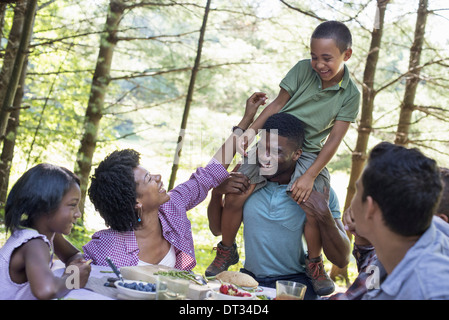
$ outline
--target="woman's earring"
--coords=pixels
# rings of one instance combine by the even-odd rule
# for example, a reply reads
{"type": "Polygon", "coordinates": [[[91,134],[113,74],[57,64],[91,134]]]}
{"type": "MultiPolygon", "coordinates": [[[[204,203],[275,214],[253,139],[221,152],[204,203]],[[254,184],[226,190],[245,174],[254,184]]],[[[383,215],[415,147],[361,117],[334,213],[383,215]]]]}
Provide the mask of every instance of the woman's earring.
{"type": "Polygon", "coordinates": [[[138,222],[141,222],[142,221],[141,217],[142,213],[142,208],[140,205],[138,208],[138,222]]]}

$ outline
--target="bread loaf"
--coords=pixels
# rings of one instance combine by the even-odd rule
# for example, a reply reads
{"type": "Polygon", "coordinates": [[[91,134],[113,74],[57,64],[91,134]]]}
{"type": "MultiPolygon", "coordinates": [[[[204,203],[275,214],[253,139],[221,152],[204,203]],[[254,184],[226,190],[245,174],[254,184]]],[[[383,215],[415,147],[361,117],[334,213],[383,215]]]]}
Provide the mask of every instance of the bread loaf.
{"type": "Polygon", "coordinates": [[[248,287],[253,288],[257,287],[259,283],[252,277],[250,275],[243,273],[235,271],[224,271],[218,274],[217,274],[216,278],[221,281],[237,285],[243,287],[248,287]]]}

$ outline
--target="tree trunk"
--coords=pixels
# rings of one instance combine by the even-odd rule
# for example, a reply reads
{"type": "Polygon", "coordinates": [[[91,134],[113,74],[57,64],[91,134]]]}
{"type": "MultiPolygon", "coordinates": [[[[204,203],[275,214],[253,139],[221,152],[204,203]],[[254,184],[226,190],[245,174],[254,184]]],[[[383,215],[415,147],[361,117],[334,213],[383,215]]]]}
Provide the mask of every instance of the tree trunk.
{"type": "Polygon", "coordinates": [[[180,132],[178,138],[171,175],[169,183],[168,190],[171,190],[174,186],[175,181],[182,149],[186,126],[193,95],[196,76],[200,65],[202,49],[209,11],[211,0],[207,0],[205,11],[199,37],[197,52],[197,54],[192,71],[188,90],[185,105],[181,126],[180,132]]]}
{"type": "Polygon", "coordinates": [[[84,131],[77,157],[77,159],[74,172],[78,175],[81,181],[81,195],[80,208],[83,213],[89,176],[91,169],[93,156],[95,149],[99,126],[102,115],[107,87],[110,81],[110,70],[114,51],[117,41],[117,31],[125,9],[125,6],[122,0],[110,0],[109,8],[106,23],[104,29],[104,33],[101,38],[99,52],[93,77],[90,94],[86,111],[84,123],[84,131]]]}
{"type": "Polygon", "coordinates": [[[0,204],[3,209],[6,200],[8,188],[11,166],[13,159],[17,133],[17,129],[19,125],[19,119],[21,110],[21,106],[24,92],[25,81],[27,70],[27,59],[26,59],[23,66],[19,84],[17,88],[12,110],[10,114],[3,144],[2,153],[0,157],[0,172],[1,178],[0,183],[0,204]]]}
{"type": "Polygon", "coordinates": [[[34,23],[34,18],[36,10],[36,2],[19,1],[15,6],[12,26],[9,35],[2,68],[0,75],[0,105],[2,105],[1,122],[5,121],[4,130],[1,135],[3,142],[3,148],[0,160],[0,220],[3,220],[4,209],[3,209],[6,198],[10,171],[14,148],[21,102],[27,66],[27,62],[28,48],[34,23]]]}
{"type": "MultiPolygon", "coordinates": [[[[3,64],[0,74],[0,105],[2,105],[5,97],[6,90],[8,87],[11,76],[13,69],[12,67],[16,58],[20,41],[20,39],[24,23],[24,19],[26,8],[26,1],[17,4],[14,10],[14,16],[11,29],[9,35],[8,41],[4,57],[3,64]]],[[[6,166],[0,165],[0,190],[3,190],[3,185],[7,182],[8,178],[8,172],[3,168],[6,166]]],[[[3,207],[4,203],[2,201],[1,206],[3,207]]],[[[3,210],[1,210],[1,215],[3,215],[3,210]]]]}
{"type": "Polygon", "coordinates": [[[5,15],[7,7],[7,3],[0,3],[0,39],[4,38],[3,37],[3,31],[5,19],[5,15]]]}
{"type": "Polygon", "coordinates": [[[412,114],[415,108],[414,101],[419,80],[421,67],[419,68],[422,49],[428,12],[427,8],[428,4],[428,0],[420,0],[417,16],[414,37],[414,41],[410,50],[410,55],[408,73],[406,77],[406,83],[404,97],[400,107],[400,116],[394,143],[403,146],[407,146],[409,142],[409,133],[412,114]]]}
{"type": "MultiPolygon", "coordinates": [[[[3,100],[0,100],[2,103],[2,107],[0,113],[0,137],[3,137],[5,133],[8,120],[15,95],[22,71],[25,59],[28,53],[28,48],[32,32],[37,5],[37,0],[29,0],[26,4],[26,8],[20,40],[20,42],[14,62],[8,84],[5,88],[6,88],[5,94],[3,100]]],[[[20,2],[18,2],[18,7],[20,2]]]]}
{"type": "MultiPolygon", "coordinates": [[[[360,124],[358,130],[358,136],[355,149],[352,155],[352,161],[351,172],[345,201],[344,210],[346,210],[350,205],[355,192],[355,184],[361,173],[364,167],[366,158],[368,142],[372,127],[372,116],[374,105],[374,100],[376,93],[374,86],[375,73],[377,66],[380,48],[386,9],[389,0],[377,0],[378,8],[376,14],[375,28],[373,29],[370,47],[366,62],[363,79],[361,117],[360,124]]],[[[334,281],[338,277],[343,277],[349,286],[349,280],[347,271],[347,267],[341,269],[333,264],[330,276],[334,281]]],[[[352,239],[350,234],[347,235],[352,239]]]]}

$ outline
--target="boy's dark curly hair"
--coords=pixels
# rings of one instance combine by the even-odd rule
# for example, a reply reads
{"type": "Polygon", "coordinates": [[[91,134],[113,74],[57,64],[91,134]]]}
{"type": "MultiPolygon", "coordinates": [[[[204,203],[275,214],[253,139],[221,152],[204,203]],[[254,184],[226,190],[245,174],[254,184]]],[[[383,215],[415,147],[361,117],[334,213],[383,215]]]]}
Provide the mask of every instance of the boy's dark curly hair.
{"type": "Polygon", "coordinates": [[[132,149],[125,149],[112,152],[97,167],[94,174],[91,178],[91,184],[88,191],[89,198],[105,222],[111,229],[122,232],[135,230],[138,223],[138,216],[135,208],[136,202],[136,186],[133,169],[139,165],[140,158],[140,154],[136,151],[132,149]]]}

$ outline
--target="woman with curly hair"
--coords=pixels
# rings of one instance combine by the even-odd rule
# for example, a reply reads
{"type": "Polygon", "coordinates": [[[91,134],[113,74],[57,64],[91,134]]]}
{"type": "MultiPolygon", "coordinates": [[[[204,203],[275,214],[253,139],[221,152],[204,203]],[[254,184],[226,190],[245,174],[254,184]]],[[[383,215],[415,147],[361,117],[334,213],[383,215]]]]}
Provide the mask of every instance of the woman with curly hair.
{"type": "MultiPolygon", "coordinates": [[[[105,222],[109,229],[98,231],[92,236],[92,240],[83,247],[86,260],[91,258],[96,265],[108,265],[105,257],[109,257],[119,267],[152,264],[158,264],[185,270],[192,270],[196,264],[191,225],[186,213],[205,199],[210,189],[219,186],[229,175],[227,169],[235,153],[235,140],[237,135],[233,132],[205,168],[198,168],[188,180],[168,192],[164,189],[160,174],[149,173],[140,163],[140,155],[137,151],[130,149],[114,151],[100,163],[91,179],[91,185],[88,191],[90,199],[105,222]]],[[[251,124],[258,107],[266,101],[261,93],[255,93],[247,100],[245,114],[237,127],[244,130],[251,124]]]]}

